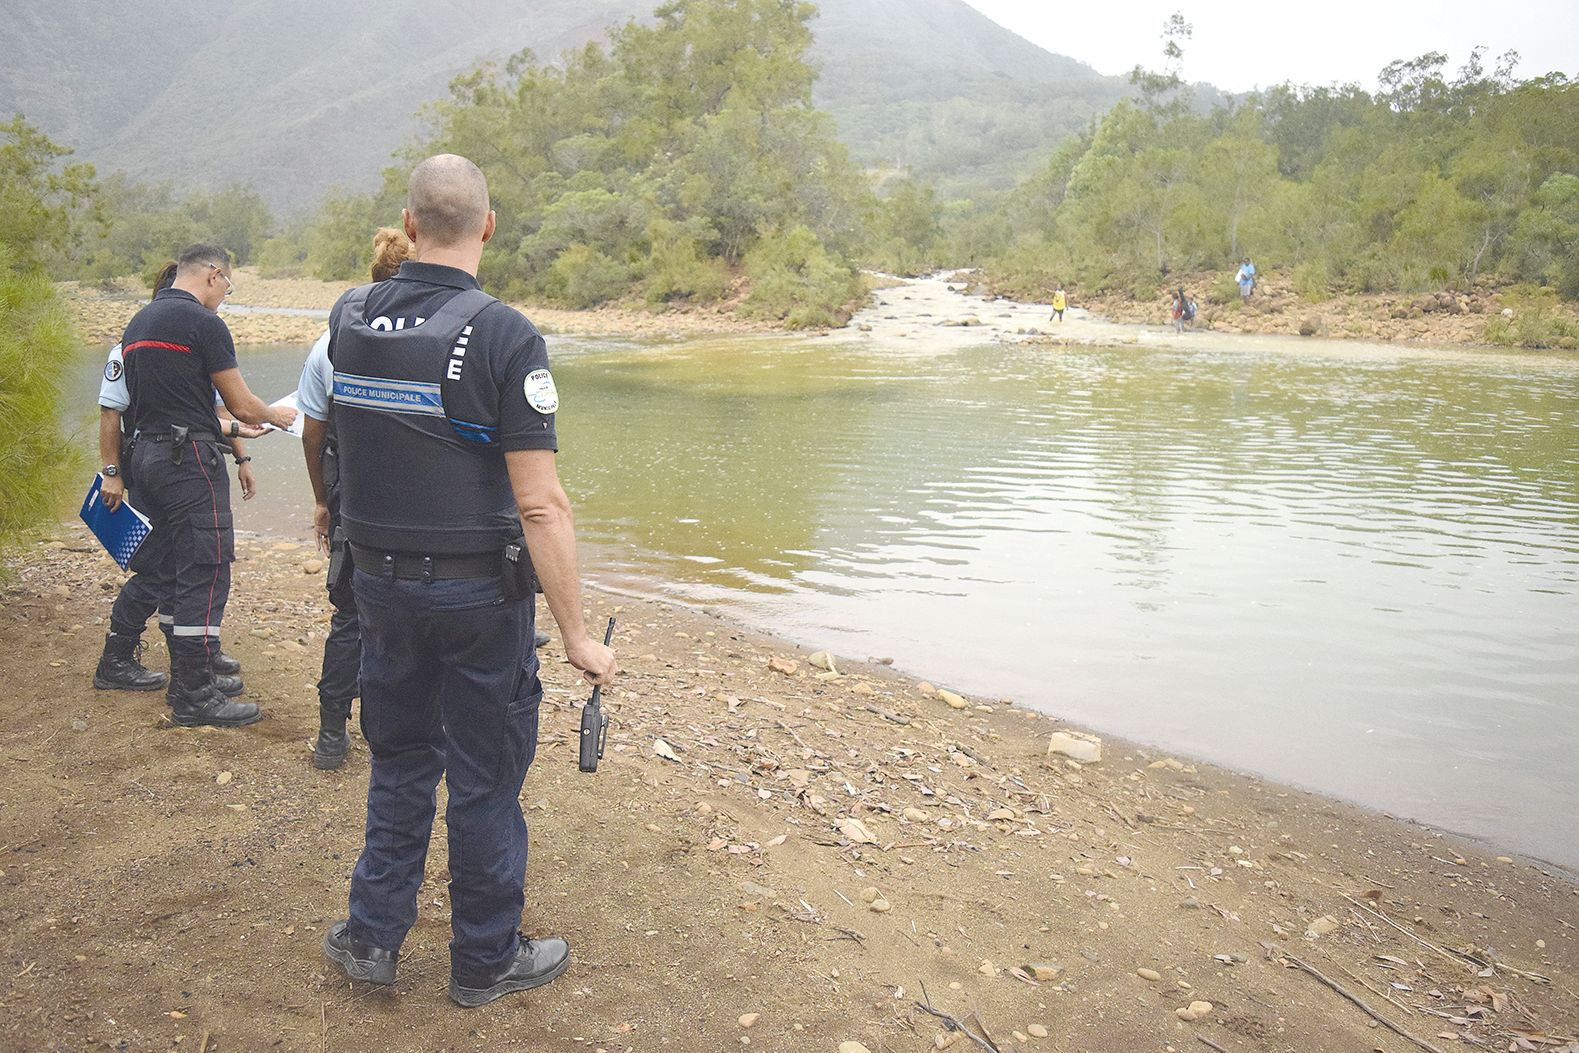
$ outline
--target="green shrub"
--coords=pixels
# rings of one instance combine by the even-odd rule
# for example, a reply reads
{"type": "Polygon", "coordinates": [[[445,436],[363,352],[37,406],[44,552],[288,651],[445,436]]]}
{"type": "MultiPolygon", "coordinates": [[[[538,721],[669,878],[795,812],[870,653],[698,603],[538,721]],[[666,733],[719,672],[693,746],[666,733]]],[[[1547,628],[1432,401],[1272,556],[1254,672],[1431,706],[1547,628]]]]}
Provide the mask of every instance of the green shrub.
{"type": "Polygon", "coordinates": [[[1514,346],[1516,342],[1514,336],[1512,321],[1499,313],[1487,318],[1482,330],[1482,338],[1486,343],[1497,346],[1514,346]]]}
{"type": "Polygon", "coordinates": [[[646,276],[643,284],[645,299],[654,304],[682,300],[698,303],[714,302],[722,297],[729,283],[729,270],[722,260],[706,256],[696,239],[683,237],[669,237],[655,241],[648,259],[646,276]]]}
{"type": "Polygon", "coordinates": [[[588,308],[616,298],[628,290],[632,279],[631,268],[589,246],[577,244],[560,253],[544,276],[543,291],[553,300],[578,309],[588,308]]]}
{"type": "Polygon", "coordinates": [[[273,278],[291,278],[303,276],[307,253],[305,238],[288,232],[278,234],[265,240],[258,251],[257,268],[263,276],[273,278]]]}
{"type": "Polygon", "coordinates": [[[781,320],[791,328],[809,328],[841,325],[848,318],[849,307],[861,294],[861,285],[854,269],[830,255],[812,232],[803,225],[784,233],[773,232],[762,237],[746,256],[745,267],[751,282],[751,290],[746,302],[747,311],[758,316],[781,320]]]}
{"type": "Polygon", "coordinates": [[[1317,303],[1323,302],[1331,298],[1331,276],[1325,263],[1321,261],[1308,261],[1295,267],[1292,277],[1294,289],[1299,296],[1308,302],[1317,303]]]}
{"type": "Polygon", "coordinates": [[[12,542],[23,531],[48,520],[58,511],[57,502],[78,459],[61,436],[58,420],[61,378],[72,360],[78,342],[69,314],[41,268],[21,266],[15,253],[0,244],[0,544],[12,542]]]}

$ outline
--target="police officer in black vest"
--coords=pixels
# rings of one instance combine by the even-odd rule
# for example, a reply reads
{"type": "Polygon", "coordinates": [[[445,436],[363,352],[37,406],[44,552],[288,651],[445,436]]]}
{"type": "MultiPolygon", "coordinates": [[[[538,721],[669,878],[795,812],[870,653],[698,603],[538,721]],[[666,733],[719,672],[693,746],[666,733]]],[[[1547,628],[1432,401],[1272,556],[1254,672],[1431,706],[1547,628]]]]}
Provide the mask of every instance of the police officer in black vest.
{"type": "Polygon", "coordinates": [[[612,681],[616,656],[585,632],[572,513],[554,467],[556,394],[542,337],[524,316],[480,291],[474,274],[495,225],[482,172],[464,157],[440,155],[420,163],[411,175],[403,224],[417,255],[392,280],[347,292],[331,313],[329,346],[343,523],[354,561],[353,586],[362,627],[362,728],[372,756],[365,844],[352,876],[348,917],[325,935],[324,952],[354,980],[393,983],[401,944],[414,923],[440,776],[447,778],[452,928],[450,998],[472,1007],[549,982],[569,966],[565,939],[520,937],[528,835],[518,796],[535,751],[542,690],[534,647],[532,582],[506,569],[505,551],[528,551],[570,662],[594,685],[612,681]]]}
{"type": "MultiPolygon", "coordinates": [[[[159,568],[143,567],[164,577],[172,610],[171,667],[167,697],[176,725],[245,726],[261,718],[257,705],[229,700],[215,684],[213,662],[220,654],[219,632],[229,590],[234,541],[225,438],[248,434],[264,422],[286,429],[295,419],[294,409],[269,407],[250,391],[240,373],[229,329],[215,312],[233,287],[228,253],[214,245],[197,244],[178,257],[175,280],[132,318],[121,340],[129,404],[123,418],[132,435],[127,469],[141,509],[151,520],[159,568]],[[235,419],[222,426],[215,412],[215,390],[235,419]]],[[[148,613],[135,618],[136,595],[123,591],[113,611],[106,654],[120,642],[119,624],[139,633],[148,613]]]]}

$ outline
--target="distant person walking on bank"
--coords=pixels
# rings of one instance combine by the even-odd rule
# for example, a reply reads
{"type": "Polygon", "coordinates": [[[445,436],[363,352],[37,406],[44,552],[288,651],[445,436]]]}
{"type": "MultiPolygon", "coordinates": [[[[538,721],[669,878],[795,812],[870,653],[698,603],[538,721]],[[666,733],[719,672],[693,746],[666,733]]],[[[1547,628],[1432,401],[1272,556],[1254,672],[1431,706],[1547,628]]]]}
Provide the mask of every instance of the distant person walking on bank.
{"type": "Polygon", "coordinates": [[[1049,320],[1055,320],[1062,321],[1064,312],[1067,306],[1066,295],[1060,284],[1056,289],[1052,297],[1051,303],[1052,313],[1049,320]]]}
{"type": "Polygon", "coordinates": [[[1239,288],[1242,302],[1249,300],[1253,293],[1256,283],[1257,270],[1249,256],[1242,258],[1241,265],[1235,278],[1239,288]]]}
{"type": "Polygon", "coordinates": [[[1185,300],[1182,288],[1176,290],[1171,296],[1170,316],[1174,324],[1177,333],[1183,333],[1185,300]]]}

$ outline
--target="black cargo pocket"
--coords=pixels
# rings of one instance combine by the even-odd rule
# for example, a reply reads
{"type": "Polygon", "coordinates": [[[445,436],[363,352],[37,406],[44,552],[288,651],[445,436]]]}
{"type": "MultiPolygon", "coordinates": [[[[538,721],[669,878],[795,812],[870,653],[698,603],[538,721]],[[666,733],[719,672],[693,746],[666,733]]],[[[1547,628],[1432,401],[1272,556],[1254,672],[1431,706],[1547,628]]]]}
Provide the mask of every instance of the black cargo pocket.
{"type": "Polygon", "coordinates": [[[505,734],[506,748],[501,751],[501,762],[509,767],[500,776],[517,782],[522,778],[535,758],[538,738],[540,707],[544,693],[537,677],[534,673],[523,681],[520,695],[510,703],[505,712],[505,734]]]}
{"type": "Polygon", "coordinates": [[[234,562],[235,556],[233,522],[233,513],[227,509],[216,512],[191,513],[188,520],[192,547],[192,558],[195,563],[205,565],[234,562]]]}

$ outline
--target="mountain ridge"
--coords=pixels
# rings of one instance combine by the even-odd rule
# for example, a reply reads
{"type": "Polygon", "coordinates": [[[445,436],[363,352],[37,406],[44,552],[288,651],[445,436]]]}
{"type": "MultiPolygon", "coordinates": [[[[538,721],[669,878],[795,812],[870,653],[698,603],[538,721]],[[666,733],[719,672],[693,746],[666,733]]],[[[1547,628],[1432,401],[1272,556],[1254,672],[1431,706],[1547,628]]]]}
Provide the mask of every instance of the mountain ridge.
{"type": "MultiPolygon", "coordinates": [[[[308,0],[238,0],[224,8],[176,9],[147,0],[127,0],[112,21],[93,0],[61,0],[53,5],[25,4],[0,10],[0,37],[14,42],[0,78],[0,114],[20,113],[105,173],[120,170],[139,180],[171,183],[181,192],[247,184],[287,216],[311,210],[333,189],[369,190],[399,148],[421,130],[420,106],[444,97],[453,77],[529,47],[542,62],[603,37],[611,27],[651,15],[648,0],[458,0],[438,20],[421,0],[387,0],[375,7],[308,0]]],[[[862,165],[907,168],[921,179],[968,191],[1010,185],[1047,156],[1059,140],[1130,92],[1126,83],[1018,37],[959,0],[825,0],[813,23],[816,103],[834,116],[842,139],[862,165]]]]}

